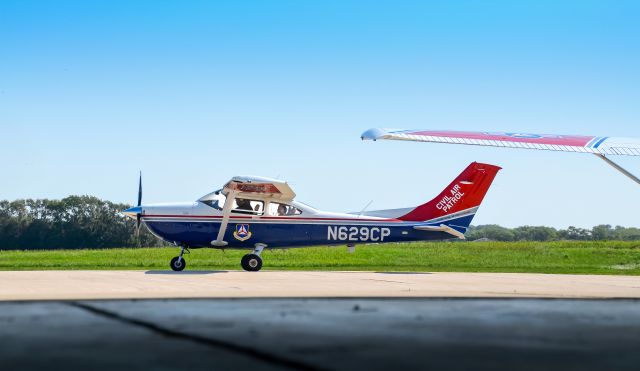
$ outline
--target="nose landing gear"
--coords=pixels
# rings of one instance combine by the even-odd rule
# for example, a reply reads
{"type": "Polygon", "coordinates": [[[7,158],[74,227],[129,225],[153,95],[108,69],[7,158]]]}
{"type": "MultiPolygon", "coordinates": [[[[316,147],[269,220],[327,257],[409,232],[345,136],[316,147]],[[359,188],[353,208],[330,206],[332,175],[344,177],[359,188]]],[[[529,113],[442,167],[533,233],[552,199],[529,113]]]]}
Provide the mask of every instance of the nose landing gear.
{"type": "Polygon", "coordinates": [[[170,266],[173,271],[183,271],[186,266],[186,261],[183,257],[183,256],[185,252],[189,253],[188,247],[186,245],[182,245],[181,250],[179,256],[173,258],[170,263],[170,266]]]}
{"type": "Polygon", "coordinates": [[[241,261],[242,268],[246,271],[255,272],[259,271],[262,267],[263,263],[262,258],[259,256],[266,246],[268,245],[257,243],[253,252],[249,254],[244,255],[241,261]]]}

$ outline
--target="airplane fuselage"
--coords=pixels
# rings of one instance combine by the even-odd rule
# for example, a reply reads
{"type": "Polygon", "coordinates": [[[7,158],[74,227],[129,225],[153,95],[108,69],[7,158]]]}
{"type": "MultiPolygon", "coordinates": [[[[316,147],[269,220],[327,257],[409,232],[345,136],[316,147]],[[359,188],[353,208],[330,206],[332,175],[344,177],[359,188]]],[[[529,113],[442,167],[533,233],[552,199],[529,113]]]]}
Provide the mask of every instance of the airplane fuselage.
{"type": "MultiPolygon", "coordinates": [[[[242,249],[254,248],[256,244],[263,244],[270,248],[287,248],[320,245],[351,245],[369,243],[381,243],[432,240],[441,240],[455,238],[451,234],[439,231],[417,230],[415,226],[426,225],[419,222],[406,222],[398,219],[323,212],[295,203],[296,207],[303,212],[299,215],[283,216],[231,214],[223,239],[228,244],[223,247],[242,249]]],[[[192,248],[215,247],[211,244],[219,232],[223,217],[222,213],[199,202],[193,204],[158,206],[142,206],[142,221],[153,234],[167,242],[186,245],[192,248]]]]}

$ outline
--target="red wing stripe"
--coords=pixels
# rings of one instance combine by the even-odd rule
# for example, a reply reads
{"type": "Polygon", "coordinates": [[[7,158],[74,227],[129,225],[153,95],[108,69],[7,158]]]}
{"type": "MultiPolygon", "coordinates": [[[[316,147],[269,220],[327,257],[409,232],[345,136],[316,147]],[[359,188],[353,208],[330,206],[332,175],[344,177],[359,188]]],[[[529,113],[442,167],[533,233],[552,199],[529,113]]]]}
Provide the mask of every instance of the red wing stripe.
{"type": "MultiPolygon", "coordinates": [[[[592,136],[564,135],[535,134],[505,133],[462,132],[449,131],[417,131],[413,132],[401,133],[404,134],[426,137],[435,137],[448,142],[456,141],[461,139],[493,141],[496,146],[502,146],[504,142],[523,143],[533,144],[534,143],[552,145],[562,145],[574,147],[585,147],[596,137],[592,136]]],[[[391,135],[396,134],[392,132],[391,135]]]]}

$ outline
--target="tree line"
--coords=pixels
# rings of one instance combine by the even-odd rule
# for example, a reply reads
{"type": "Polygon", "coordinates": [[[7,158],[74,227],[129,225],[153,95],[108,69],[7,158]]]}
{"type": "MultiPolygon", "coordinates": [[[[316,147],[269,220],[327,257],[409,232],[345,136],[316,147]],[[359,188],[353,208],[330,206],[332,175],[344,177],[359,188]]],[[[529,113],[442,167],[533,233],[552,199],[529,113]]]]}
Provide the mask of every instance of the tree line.
{"type": "MultiPolygon", "coordinates": [[[[10,201],[0,201],[0,250],[21,249],[69,249],[92,248],[141,247],[166,245],[142,227],[138,236],[135,232],[135,222],[119,213],[132,205],[119,204],[89,196],[71,196],[61,200],[33,199],[10,201]]],[[[488,239],[498,241],[610,240],[640,240],[640,229],[636,228],[613,227],[609,225],[600,225],[590,229],[571,227],[559,230],[554,228],[525,226],[511,229],[495,225],[471,226],[466,236],[468,240],[488,239]]]]}
{"type": "Polygon", "coordinates": [[[620,226],[614,227],[610,225],[599,225],[589,229],[580,228],[571,226],[566,229],[557,229],[549,227],[539,226],[526,226],[515,228],[507,228],[497,225],[484,225],[480,226],[471,226],[465,237],[470,241],[481,239],[485,239],[497,241],[556,241],[560,240],[593,241],[604,241],[608,240],[625,241],[631,241],[640,240],[640,228],[628,228],[620,226]]]}
{"type": "Polygon", "coordinates": [[[141,227],[139,237],[135,232],[136,222],[118,213],[132,206],[102,200],[91,196],[71,196],[61,200],[33,199],[10,201],[0,201],[0,250],[21,249],[69,249],[92,248],[134,247],[159,246],[163,243],[149,233],[145,227],[141,227]]]}

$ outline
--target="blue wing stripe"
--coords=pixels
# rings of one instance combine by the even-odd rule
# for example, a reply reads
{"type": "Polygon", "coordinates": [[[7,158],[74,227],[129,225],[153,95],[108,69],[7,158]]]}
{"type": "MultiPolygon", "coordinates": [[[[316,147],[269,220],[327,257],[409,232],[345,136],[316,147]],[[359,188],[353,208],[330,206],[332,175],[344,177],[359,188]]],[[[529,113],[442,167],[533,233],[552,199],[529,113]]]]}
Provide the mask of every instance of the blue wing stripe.
{"type": "Polygon", "coordinates": [[[595,149],[599,148],[599,147],[605,140],[609,138],[610,137],[603,137],[602,139],[597,142],[594,146],[595,149]]]}

